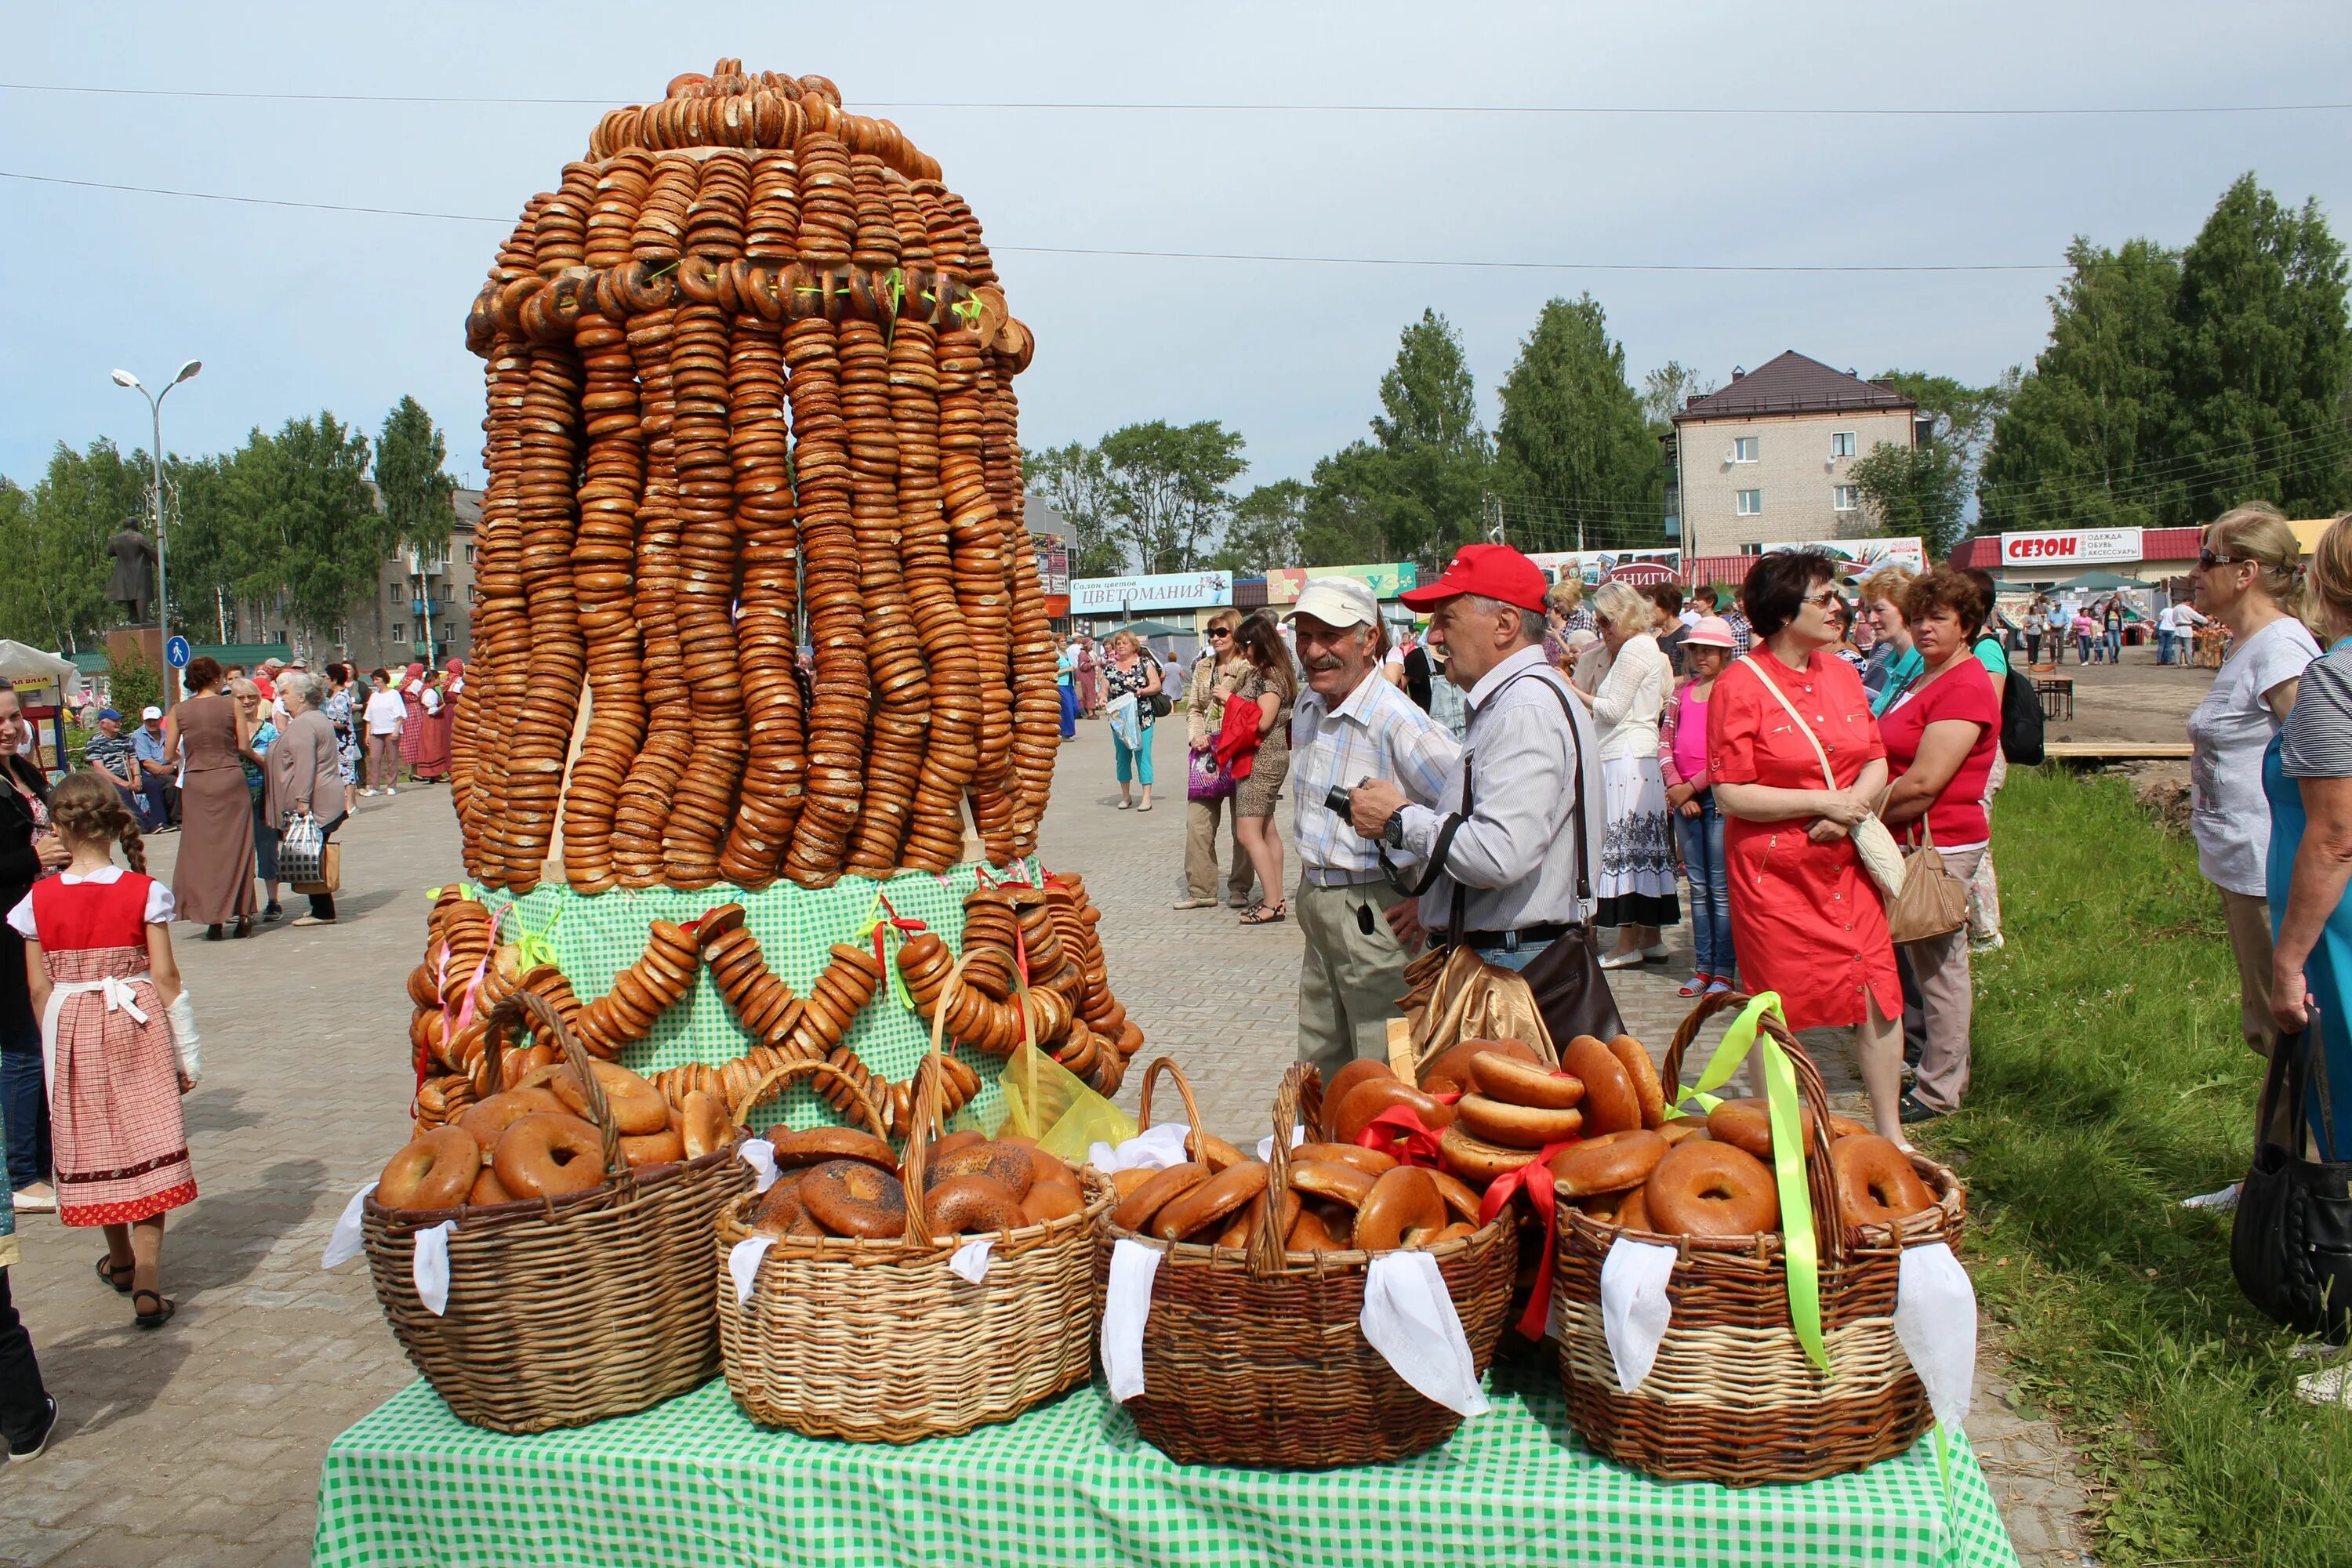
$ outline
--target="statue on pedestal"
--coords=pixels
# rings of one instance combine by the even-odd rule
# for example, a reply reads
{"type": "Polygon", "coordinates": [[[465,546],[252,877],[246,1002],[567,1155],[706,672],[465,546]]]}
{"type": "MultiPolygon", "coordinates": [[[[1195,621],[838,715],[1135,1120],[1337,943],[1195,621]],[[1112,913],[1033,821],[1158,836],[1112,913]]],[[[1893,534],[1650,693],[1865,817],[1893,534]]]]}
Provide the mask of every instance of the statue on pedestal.
{"type": "Polygon", "coordinates": [[[106,592],[109,601],[124,606],[129,614],[128,625],[136,628],[151,625],[150,607],[154,596],[155,547],[132,518],[109,541],[108,549],[116,563],[106,592]]]}

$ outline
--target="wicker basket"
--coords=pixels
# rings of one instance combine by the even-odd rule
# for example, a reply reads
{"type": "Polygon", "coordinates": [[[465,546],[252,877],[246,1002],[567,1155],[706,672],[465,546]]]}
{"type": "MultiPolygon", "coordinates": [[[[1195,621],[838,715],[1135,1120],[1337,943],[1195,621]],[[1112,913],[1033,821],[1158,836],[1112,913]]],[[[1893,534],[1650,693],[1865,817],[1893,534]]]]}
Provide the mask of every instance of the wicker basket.
{"type": "MultiPolygon", "coordinates": [[[[1147,1391],[1124,1404],[1139,1434],[1178,1463],[1314,1469],[1398,1460],[1433,1448],[1449,1438],[1463,1418],[1403,1383],[1359,1327],[1370,1255],[1360,1250],[1287,1256],[1272,1226],[1262,1226],[1247,1249],[1163,1241],[1107,1225],[1096,1270],[1097,1291],[1107,1289],[1112,1243],[1129,1239],[1162,1251],[1141,1347],[1147,1391]]],[[[1517,1253],[1514,1226],[1500,1220],[1469,1236],[1429,1248],[1447,1284],[1481,1375],[1489,1364],[1506,1320],[1517,1253]]],[[[1276,1100],[1268,1203],[1277,1208],[1287,1191],[1291,1137],[1303,1106],[1320,1099],[1319,1075],[1299,1063],[1287,1073],[1276,1100]]],[[[1174,1079],[1194,1132],[1205,1132],[1190,1085],[1172,1060],[1154,1060],[1144,1080],[1140,1121],[1149,1126],[1153,1083],[1163,1071],[1174,1079]]]]}
{"type": "Polygon", "coordinates": [[[488,1013],[485,1047],[495,1062],[505,1038],[526,1020],[536,1036],[555,1040],[584,1088],[589,1116],[603,1134],[606,1183],[567,1197],[437,1212],[395,1211],[369,1199],[363,1210],[363,1237],[373,1280],[387,1321],[411,1360],[458,1418],[509,1435],[537,1432],[634,1413],[706,1383],[718,1370],[717,1326],[708,1298],[709,1225],[728,1198],[750,1186],[753,1177],[730,1147],[689,1162],[631,1170],[620,1155],[617,1131],[587,1054],[551,1006],[534,993],[517,991],[488,1013]],[[413,1275],[415,1234],[454,1217],[459,1226],[448,1237],[450,1284],[445,1315],[435,1316],[419,1301],[413,1275]]]}
{"type": "MultiPolygon", "coordinates": [[[[753,1196],[729,1205],[718,1220],[716,1270],[705,1256],[704,1289],[715,1273],[723,1366],[732,1396],[753,1419],[811,1436],[900,1443],[957,1433],[1009,1418],[1088,1379],[1097,1317],[1092,1266],[1095,1230],[1116,1197],[1110,1184],[1090,1168],[1080,1175],[1087,1204],[1079,1214],[998,1234],[986,1279],[975,1285],[949,1271],[948,1261],[962,1242],[932,1237],[921,1194],[942,1074],[920,1073],[922,1096],[904,1157],[908,1232],[898,1238],[782,1237],[762,1258],[749,1300],[739,1304],[726,1260],[733,1246],[750,1237],[753,1196]]],[[[812,1059],[782,1067],[751,1093],[754,1103],[792,1076],[825,1071],[845,1079],[876,1135],[887,1137],[881,1111],[831,1064],[812,1059]]],[[[933,1054],[962,971],[961,959],[934,1004],[933,1054]]]]}
{"type": "MultiPolygon", "coordinates": [[[[1600,1282],[1603,1262],[1622,1230],[1563,1204],[1558,1207],[1557,1294],[1560,1369],[1570,1422],[1587,1443],[1606,1457],[1663,1479],[1739,1486],[1809,1481],[1857,1469],[1907,1449],[1933,1422],[1927,1395],[1892,1327],[1901,1254],[1904,1247],[1941,1240],[1958,1249],[1965,1207],[1962,1186],[1951,1170],[1915,1153],[1913,1164],[1938,1197],[1937,1205],[1895,1225],[1849,1228],[1839,1222],[1829,1158],[1828,1103],[1819,1070],[1780,1021],[1767,1015],[1759,1026],[1789,1056],[1815,1127],[1806,1169],[1818,1246],[1822,1333],[1832,1373],[1825,1378],[1810,1361],[1791,1325],[1780,1236],[1754,1240],[1637,1236],[1680,1250],[1667,1288],[1673,1315],[1652,1372],[1631,1395],[1620,1391],[1601,1318],[1600,1282]]],[[[1675,1086],[1685,1054],[1706,1017],[1750,1000],[1736,994],[1707,997],[1681,1024],[1665,1058],[1662,1079],[1675,1086]]]]}

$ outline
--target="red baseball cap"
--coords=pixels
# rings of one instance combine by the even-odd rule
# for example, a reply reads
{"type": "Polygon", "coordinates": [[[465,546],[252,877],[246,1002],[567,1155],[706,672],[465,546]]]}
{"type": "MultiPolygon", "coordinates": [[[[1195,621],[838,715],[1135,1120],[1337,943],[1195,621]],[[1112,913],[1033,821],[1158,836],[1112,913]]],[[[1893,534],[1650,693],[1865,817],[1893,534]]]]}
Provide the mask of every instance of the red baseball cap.
{"type": "Polygon", "coordinates": [[[1402,604],[1415,610],[1428,609],[1443,600],[1463,595],[1477,595],[1533,612],[1543,610],[1548,584],[1540,569],[1522,552],[1505,544],[1475,543],[1462,546],[1439,578],[1399,595],[1402,604]]]}

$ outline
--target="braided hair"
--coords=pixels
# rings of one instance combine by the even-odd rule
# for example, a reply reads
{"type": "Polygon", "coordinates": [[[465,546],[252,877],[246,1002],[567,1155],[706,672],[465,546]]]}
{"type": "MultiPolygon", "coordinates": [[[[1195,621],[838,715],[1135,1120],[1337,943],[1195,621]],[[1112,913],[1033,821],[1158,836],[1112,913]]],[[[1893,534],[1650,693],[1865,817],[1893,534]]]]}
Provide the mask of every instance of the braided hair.
{"type": "Polygon", "coordinates": [[[142,837],[134,816],[120,799],[119,787],[99,772],[86,768],[69,774],[54,788],[48,803],[51,822],[69,845],[111,839],[120,844],[131,870],[144,875],[147,868],[142,837]]]}

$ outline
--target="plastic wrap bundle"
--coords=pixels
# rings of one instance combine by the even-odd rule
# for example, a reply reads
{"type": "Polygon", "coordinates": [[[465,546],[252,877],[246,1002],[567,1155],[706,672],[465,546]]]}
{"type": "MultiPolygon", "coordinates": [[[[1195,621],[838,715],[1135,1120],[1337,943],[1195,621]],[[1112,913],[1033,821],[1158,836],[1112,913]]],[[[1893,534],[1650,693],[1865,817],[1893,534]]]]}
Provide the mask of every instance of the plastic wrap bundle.
{"type": "Polygon", "coordinates": [[[486,494],[478,534],[474,663],[455,718],[451,775],[467,870],[480,884],[520,893],[557,874],[583,895],[618,887],[825,886],[843,875],[944,870],[963,859],[967,813],[989,862],[1004,866],[1034,851],[1059,743],[1054,650],[1025,528],[1013,377],[1030,363],[1032,338],[1009,313],[977,221],[891,122],[847,113],[827,79],[748,73],[730,59],[672,81],[662,102],[608,112],[557,189],[529,201],[467,319],[467,345],[486,360],[486,494]]]}

